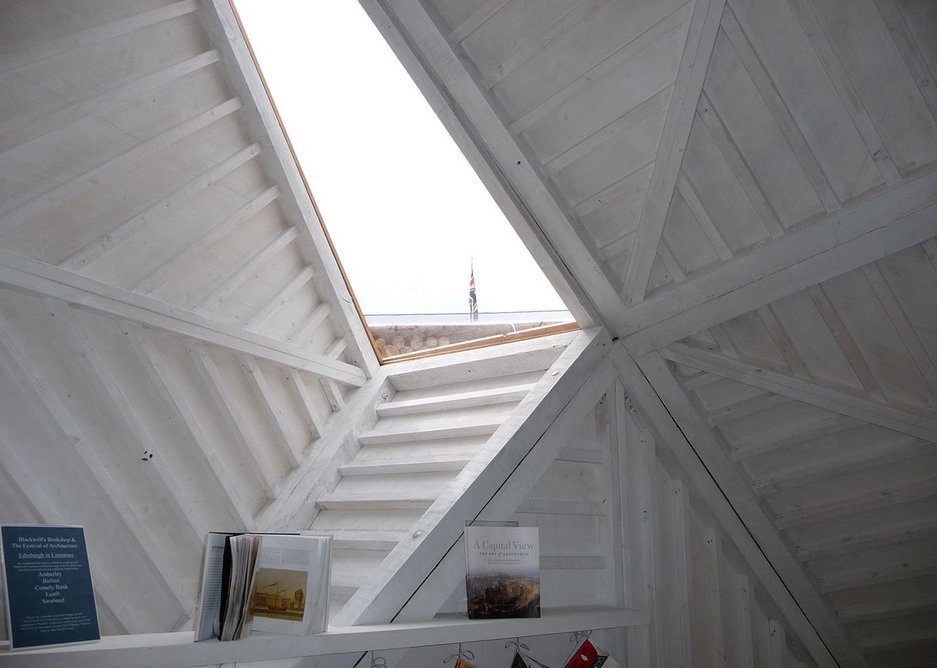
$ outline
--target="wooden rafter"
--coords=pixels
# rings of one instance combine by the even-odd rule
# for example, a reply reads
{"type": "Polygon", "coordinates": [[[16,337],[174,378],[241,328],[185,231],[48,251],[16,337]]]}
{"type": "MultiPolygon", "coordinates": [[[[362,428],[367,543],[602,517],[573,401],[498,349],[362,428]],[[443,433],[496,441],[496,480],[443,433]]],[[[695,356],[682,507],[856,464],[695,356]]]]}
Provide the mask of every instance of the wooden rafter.
{"type": "Polygon", "coordinates": [[[452,590],[455,581],[464,576],[464,564],[460,550],[461,522],[464,518],[489,519],[512,512],[526,496],[530,488],[543,474],[580,424],[585,412],[592,409],[614,381],[614,370],[599,363],[608,347],[605,331],[593,330],[581,333],[562,354],[550,373],[527,396],[494,438],[500,440],[501,447],[485,449],[446,490],[414,527],[419,538],[403,543],[391,553],[374,576],[354,596],[333,623],[373,623],[378,620],[408,619],[411,614],[424,615],[437,611],[452,590]],[[409,602],[409,610],[401,614],[410,595],[436,570],[445,573],[445,584],[435,583],[431,592],[424,591],[409,602]],[[450,559],[462,564],[457,571],[447,567],[437,569],[442,554],[444,562],[450,559]],[[447,518],[459,518],[459,522],[443,521],[447,518]]]}
{"type": "Polygon", "coordinates": [[[659,443],[669,448],[692,481],[696,491],[710,507],[726,532],[813,657],[821,666],[864,665],[861,657],[846,635],[840,623],[819,594],[776,529],[772,525],[750,487],[737,472],[737,466],[728,459],[712,427],[707,424],[667,367],[665,360],[656,353],[647,354],[637,364],[623,348],[616,346],[610,355],[632,397],[660,435],[659,443]]]}
{"type": "Polygon", "coordinates": [[[242,107],[241,99],[235,97],[228,100],[152,137],[145,139],[129,150],[88,170],[49,190],[3,213],[0,217],[0,234],[9,233],[33,218],[37,217],[83,192],[156,154],[160,151],[231,115],[242,107]]]}
{"type": "Polygon", "coordinates": [[[666,218],[674,192],[687,143],[725,5],[725,0],[695,0],[693,12],[664,127],[640,219],[637,235],[627,266],[624,283],[625,302],[634,303],[642,300],[647,289],[652,267],[661,239],[666,218]]]}
{"type": "Polygon", "coordinates": [[[695,368],[847,416],[933,442],[937,442],[937,414],[927,409],[912,412],[905,408],[897,408],[880,401],[874,401],[863,395],[850,393],[838,388],[756,366],[752,364],[675,342],[660,353],[666,359],[695,368]]]}
{"type": "Polygon", "coordinates": [[[270,361],[279,365],[298,369],[345,384],[360,386],[365,382],[365,373],[355,366],[310,353],[296,346],[222,324],[208,318],[167,305],[163,302],[112,286],[0,249],[0,284],[28,292],[61,299],[71,304],[113,317],[127,319],[148,327],[160,329],[270,361]]]}
{"type": "Polygon", "coordinates": [[[5,72],[26,64],[48,59],[63,53],[122,35],[184,15],[195,12],[198,8],[197,0],[181,0],[147,12],[60,37],[54,40],[19,41],[7,42],[0,52],[0,72],[5,72]]]}
{"type": "Polygon", "coordinates": [[[765,245],[737,255],[731,260],[695,278],[660,293],[628,310],[620,334],[632,354],[640,355],[834,277],[937,235],[937,169],[930,168],[916,177],[849,204],[765,245]]]}

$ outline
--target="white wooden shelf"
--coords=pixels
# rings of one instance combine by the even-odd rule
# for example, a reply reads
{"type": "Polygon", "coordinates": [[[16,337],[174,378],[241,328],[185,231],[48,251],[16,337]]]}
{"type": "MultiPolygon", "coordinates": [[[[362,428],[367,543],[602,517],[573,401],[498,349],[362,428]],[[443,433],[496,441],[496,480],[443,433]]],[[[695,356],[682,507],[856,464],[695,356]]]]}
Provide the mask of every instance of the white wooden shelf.
{"type": "Polygon", "coordinates": [[[577,630],[596,630],[649,624],[649,615],[644,609],[590,608],[543,609],[541,619],[468,620],[460,616],[441,616],[425,622],[346,627],[330,627],[327,632],[308,636],[291,636],[256,634],[244,640],[226,642],[208,641],[193,643],[193,632],[105,636],[98,643],[58,647],[0,654],[0,666],[47,668],[82,666],[113,667],[203,666],[212,664],[255,661],[415,647],[473,642],[497,639],[555,634],[577,630]]]}

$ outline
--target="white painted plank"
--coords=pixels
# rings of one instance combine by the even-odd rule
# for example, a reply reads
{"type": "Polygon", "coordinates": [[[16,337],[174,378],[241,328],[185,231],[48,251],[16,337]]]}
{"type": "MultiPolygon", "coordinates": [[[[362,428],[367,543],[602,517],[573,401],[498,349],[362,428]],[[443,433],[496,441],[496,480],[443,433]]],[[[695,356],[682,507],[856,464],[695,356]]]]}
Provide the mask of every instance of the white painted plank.
{"type": "Polygon", "coordinates": [[[408,535],[406,531],[394,531],[390,530],[376,531],[352,530],[334,530],[329,532],[333,539],[333,549],[339,549],[372,550],[385,552],[389,551],[408,535]]]}
{"type": "Polygon", "coordinates": [[[694,5],[688,33],[677,75],[665,124],[640,220],[637,237],[629,259],[624,282],[625,300],[629,303],[641,302],[646,291],[656,250],[659,244],[691,127],[725,5],[725,0],[697,0],[694,5]]]}
{"type": "Polygon", "coordinates": [[[306,444],[295,444],[292,435],[281,414],[282,409],[272,393],[269,380],[255,359],[246,355],[239,355],[238,360],[248,379],[251,389],[262,408],[264,414],[278,436],[280,448],[286,453],[289,461],[294,468],[298,466],[302,460],[302,451],[306,444]]]}
{"type": "MultiPolygon", "coordinates": [[[[594,66],[518,117],[510,126],[511,131],[524,133],[546,164],[575,148],[580,143],[618,120],[624,111],[626,116],[670,87],[674,76],[668,56],[676,63],[675,53],[679,51],[683,42],[683,29],[689,17],[691,6],[670,0],[645,7],[664,16],[594,66]],[[603,120],[592,119],[584,126],[577,118],[574,124],[566,124],[561,132],[559,126],[572,113],[591,107],[607,108],[603,120]],[[615,90],[622,79],[635,79],[629,91],[615,90]]],[[[624,39],[641,29],[642,17],[632,13],[627,33],[620,30],[613,34],[616,41],[624,39]]],[[[576,63],[582,63],[585,48],[602,48],[602,44],[568,45],[567,49],[576,51],[576,63]]],[[[613,12],[624,13],[629,9],[616,3],[606,3],[605,13],[613,12]]],[[[580,25],[579,32],[591,39],[597,37],[593,31],[585,32],[580,25]]],[[[537,63],[538,71],[550,72],[543,67],[542,54],[537,63]]],[[[564,53],[559,57],[571,57],[564,53]]]]}
{"type": "Polygon", "coordinates": [[[198,304],[197,309],[206,313],[215,310],[222,302],[235,293],[247,279],[260,270],[264,263],[270,262],[282,250],[296,239],[298,233],[296,229],[291,226],[281,232],[264,246],[258,249],[229,275],[198,304]]]}
{"type": "MultiPolygon", "coordinates": [[[[806,506],[778,514],[775,519],[775,524],[781,529],[834,519],[847,515],[855,514],[937,496],[937,481],[923,481],[909,486],[898,484],[881,488],[877,486],[872,491],[860,493],[847,500],[834,502],[818,506],[806,506]]],[[[920,463],[926,465],[926,460],[920,463]]]]}
{"type": "Polygon", "coordinates": [[[924,347],[908,317],[895,295],[892,288],[876,263],[872,263],[862,268],[863,273],[888,315],[891,322],[897,330],[905,347],[927,383],[930,393],[929,399],[932,407],[937,407],[937,400],[935,396],[937,392],[937,369],[933,360],[924,347]]]}
{"type": "Polygon", "coordinates": [[[702,120],[726,161],[757,212],[761,221],[771,238],[777,238],[783,235],[785,231],[777,213],[771,205],[764,190],[733,139],[712,102],[708,98],[704,87],[698,108],[698,115],[702,120]]]}
{"type": "Polygon", "coordinates": [[[690,535],[692,539],[691,559],[688,565],[692,573],[692,589],[690,594],[692,641],[692,656],[691,665],[706,665],[717,666],[725,662],[723,643],[723,618],[722,603],[725,595],[720,590],[720,554],[717,535],[712,527],[703,527],[700,518],[694,514],[690,535]]]}
{"type": "MultiPolygon", "coordinates": [[[[102,497],[122,521],[139,546],[139,552],[171,593],[179,615],[188,613],[187,597],[180,586],[180,582],[168,568],[169,560],[162,545],[158,544],[152,535],[146,531],[134,510],[127,501],[120,484],[114,478],[110,468],[102,460],[92,443],[88,442],[72,412],[55,390],[56,383],[50,381],[33,361],[21,342],[14,339],[13,330],[4,316],[0,314],[0,328],[6,333],[0,342],[0,348],[4,349],[23,385],[28,388],[42,407],[49,415],[54,429],[65,442],[69,444],[102,492],[102,497]]],[[[84,372],[91,374],[90,379],[100,385],[101,379],[95,375],[90,365],[84,364],[84,372]]],[[[139,617],[133,613],[129,619],[139,617]]]]}
{"type": "Polygon", "coordinates": [[[661,632],[656,634],[658,659],[663,665],[692,666],[692,627],[690,613],[690,579],[691,557],[688,542],[690,511],[686,490],[680,480],[669,478],[665,472],[658,479],[661,511],[658,520],[657,530],[660,549],[655,549],[660,563],[654,568],[658,576],[656,590],[658,597],[654,608],[658,615],[655,623],[661,632]]]}
{"type": "Polygon", "coordinates": [[[181,0],[135,16],[85,30],[50,41],[37,40],[26,43],[15,42],[9,43],[0,52],[0,72],[8,71],[26,64],[41,61],[78,48],[106,40],[196,11],[198,3],[194,0],[181,0]]]}
{"type": "Polygon", "coordinates": [[[180,389],[166,371],[159,353],[138,325],[126,323],[127,339],[157,390],[167,405],[177,417],[178,424],[185,429],[207,462],[216,480],[226,497],[226,504],[240,521],[243,529],[250,531],[254,526],[253,514],[245,505],[231,477],[227,474],[224,463],[215,451],[214,445],[208,439],[197,415],[192,411],[180,389]]]}
{"type": "Polygon", "coordinates": [[[0,284],[8,285],[27,292],[60,298],[68,302],[109,316],[128,319],[149,326],[241,352],[282,365],[306,371],[315,375],[325,375],[341,382],[359,386],[364,383],[364,373],[357,367],[306,352],[301,348],[211,321],[203,317],[165,304],[153,299],[95,281],[49,265],[5,251],[0,250],[0,284]]]}
{"type": "Polygon", "coordinates": [[[752,365],[744,362],[680,344],[672,344],[660,353],[667,359],[685,364],[800,401],[852,417],[860,421],[868,422],[937,443],[937,420],[928,412],[919,414],[900,409],[837,389],[752,365]]]}
{"type": "MultiPolygon", "coordinates": [[[[271,186],[258,193],[245,204],[230,215],[208,228],[205,233],[179,249],[170,257],[166,258],[149,274],[141,277],[134,287],[135,291],[149,293],[155,291],[180,272],[184,270],[185,264],[204,256],[212,246],[229,235],[239,226],[256,215],[280,197],[280,192],[276,186],[271,186]]],[[[205,180],[205,187],[210,187],[214,181],[205,180]]]]}
{"type": "Polygon", "coordinates": [[[825,322],[851,368],[865,390],[871,395],[877,398],[883,398],[883,393],[880,385],[844,323],[822,285],[815,285],[808,288],[807,293],[825,322]]]}
{"type": "MultiPolygon", "coordinates": [[[[155,452],[159,449],[150,432],[141,420],[138,410],[127,397],[98,350],[89,339],[89,333],[65,303],[53,302],[58,319],[66,324],[63,330],[71,338],[79,363],[91,379],[97,393],[109,400],[145,452],[155,452]]],[[[184,539],[201,546],[204,535],[203,528],[194,523],[197,513],[185,491],[160,457],[148,461],[157,470],[160,481],[164,484],[167,501],[175,506],[179,515],[188,519],[180,528],[176,526],[173,531],[184,535],[184,539]]],[[[185,606],[187,597],[179,592],[177,575],[157,566],[157,570],[169,581],[173,583],[171,587],[181,603],[185,606]]],[[[164,550],[156,548],[153,554],[165,554],[164,550]]]]}
{"type": "Polygon", "coordinates": [[[248,418],[240,408],[237,402],[231,394],[226,382],[217,365],[202,345],[192,341],[186,346],[196,370],[206,386],[244,458],[251,463],[250,469],[258,472],[261,484],[265,495],[272,500],[276,495],[277,477],[267,458],[262,455],[247,436],[247,424],[248,418]]]}
{"type": "MultiPolygon", "coordinates": [[[[616,392],[617,445],[620,452],[620,480],[623,487],[623,521],[626,531],[624,538],[625,547],[622,565],[631,581],[626,585],[626,603],[647,610],[652,620],[657,620],[655,574],[657,559],[654,531],[658,510],[653,491],[653,466],[656,461],[655,442],[652,433],[634,417],[637,410],[630,398],[625,396],[625,388],[617,383],[616,392]]],[[[645,628],[628,630],[628,660],[634,665],[657,665],[657,622],[645,628]]]]}
{"type": "Polygon", "coordinates": [[[662,346],[771,302],[854,268],[937,235],[932,206],[937,202],[937,171],[926,171],[919,176],[878,194],[850,204],[773,242],[745,253],[693,280],[688,280],[631,308],[626,322],[620,322],[618,332],[624,336],[629,349],[639,354],[662,346]]]}
{"type": "Polygon", "coordinates": [[[377,410],[378,416],[385,416],[404,415],[471,407],[518,402],[533,388],[534,383],[525,383],[511,386],[441,395],[417,399],[403,400],[396,400],[379,405],[377,410]]]}
{"type": "Polygon", "coordinates": [[[785,138],[820,200],[827,211],[836,210],[841,205],[822,168],[817,161],[807,141],[781,95],[765,69],[754,48],[732,11],[727,11],[723,18],[722,27],[732,46],[785,138]]]}
{"type": "Polygon", "coordinates": [[[724,626],[725,641],[732,644],[732,655],[728,657],[727,664],[733,668],[755,668],[754,657],[752,614],[753,593],[747,576],[743,574],[737,574],[726,564],[727,573],[724,581],[726,586],[732,589],[728,592],[727,603],[730,607],[727,617],[730,623],[724,626]]]}
{"type": "Polygon", "coordinates": [[[781,623],[777,620],[773,619],[769,621],[769,651],[767,668],[784,668],[785,632],[781,623]]]}
{"type": "MultiPolygon", "coordinates": [[[[564,14],[550,24],[548,28],[528,37],[516,39],[512,54],[500,60],[495,70],[488,72],[482,70],[482,84],[487,88],[491,88],[524,63],[539,57],[543,49],[564,39],[567,34],[581,25],[594,12],[606,4],[606,0],[579,0],[572,3],[567,1],[561,4],[564,14]]],[[[525,28],[532,24],[535,30],[541,26],[541,22],[531,21],[531,12],[529,8],[521,6],[523,21],[521,25],[525,28]]],[[[539,0],[530,7],[536,5],[540,9],[539,0]]]]}
{"type": "MultiPolygon", "coordinates": [[[[915,458],[933,451],[933,445],[915,438],[901,435],[902,439],[888,448],[876,449],[870,454],[864,450],[854,453],[837,452],[832,456],[819,458],[814,461],[806,461],[800,465],[783,469],[777,473],[765,474],[753,474],[753,488],[756,494],[763,495],[811,484],[824,480],[829,480],[860,471],[868,470],[873,471],[882,466],[915,458]]],[[[841,432],[844,438],[849,438],[849,432],[841,432]]]]}
{"type": "Polygon", "coordinates": [[[312,440],[316,440],[320,438],[324,432],[324,424],[323,419],[318,408],[313,400],[304,380],[298,371],[290,370],[287,374],[287,381],[298,397],[308,419],[308,424],[309,430],[312,440]]]}
{"type": "MultiPolygon", "coordinates": [[[[735,149],[757,180],[760,188],[771,203],[783,225],[790,226],[825,210],[799,160],[795,148],[784,131],[783,122],[775,119],[770,103],[766,101],[753,76],[745,67],[753,65],[742,60],[723,31],[718,37],[704,91],[731,137],[735,149]]],[[[731,166],[733,150],[723,152],[731,166]]],[[[718,136],[720,123],[711,123],[707,127],[714,127],[718,136]]],[[[714,140],[721,150],[722,142],[714,135],[714,140]]]]}
{"type": "MultiPolygon", "coordinates": [[[[131,237],[145,227],[156,213],[183,203],[195,195],[208,189],[217,181],[259,154],[261,148],[256,144],[252,144],[231,156],[203,174],[192,180],[135,216],[122,223],[101,238],[95,240],[59,263],[62,268],[77,271],[92,264],[103,255],[131,237]]],[[[142,291],[149,291],[148,283],[144,280],[140,283],[142,291]]]]}
{"type": "Polygon", "coordinates": [[[306,266],[284,286],[277,291],[276,295],[265,304],[261,305],[256,312],[248,317],[245,323],[245,327],[259,332],[268,321],[290,298],[306,286],[312,278],[314,273],[310,266],[306,266]]]}
{"type": "Polygon", "coordinates": [[[776,451],[782,451],[795,446],[822,439],[826,437],[848,431],[865,423],[860,420],[846,416],[831,414],[808,428],[785,438],[777,440],[755,438],[752,443],[746,443],[738,444],[731,453],[731,460],[737,461],[776,451]]]}
{"type": "MultiPolygon", "coordinates": [[[[937,63],[934,59],[935,52],[932,48],[930,62],[922,55],[921,48],[933,44],[928,38],[928,30],[932,30],[932,22],[926,20],[926,14],[914,14],[914,6],[904,3],[902,12],[894,0],[875,0],[878,11],[897,49],[901,55],[913,79],[917,84],[933,118],[937,121],[937,87],[929,84],[935,80],[932,74],[937,63]]],[[[919,8],[926,8],[928,3],[923,3],[919,8]]]]}
{"type": "Polygon", "coordinates": [[[165,148],[174,144],[224,118],[241,108],[242,104],[240,98],[232,98],[174,127],[144,141],[115,157],[10,210],[0,215],[0,235],[10,232],[31,219],[108,179],[165,148]]]}
{"type": "Polygon", "coordinates": [[[354,460],[350,463],[337,467],[342,476],[371,476],[375,475],[417,473],[451,471],[460,471],[471,460],[466,457],[452,456],[448,457],[440,456],[429,458],[422,458],[414,456],[412,458],[378,462],[358,463],[354,460]]]}
{"type": "Polygon", "coordinates": [[[107,91],[92,98],[74,103],[52,113],[35,118],[29,117],[16,117],[0,123],[0,153],[4,152],[79,121],[86,116],[92,116],[128,101],[150,90],[172,82],[190,73],[218,62],[219,54],[216,50],[210,50],[201,54],[148,75],[135,79],[124,85],[107,91]]]}
{"type": "MultiPolygon", "coordinates": [[[[744,401],[733,404],[726,407],[709,413],[709,422],[714,426],[718,426],[767,410],[789,403],[789,398],[771,393],[765,393],[744,401]]],[[[684,387],[689,388],[685,382],[684,387]]]]}
{"type": "Polygon", "coordinates": [[[487,21],[498,12],[507,4],[509,0],[485,0],[472,12],[457,25],[453,27],[449,35],[449,39],[454,43],[459,43],[487,21]]]}
{"type": "MultiPolygon", "coordinates": [[[[346,403],[345,398],[340,387],[332,379],[319,379],[326,397],[333,411],[336,412],[344,410],[346,403]]],[[[330,359],[338,360],[347,347],[347,340],[343,337],[338,337],[333,341],[325,352],[325,356],[330,359]]]]}
{"type": "Polygon", "coordinates": [[[798,20],[790,2],[753,1],[732,3],[735,16],[757,53],[785,105],[802,133],[840,201],[845,201],[883,182],[874,161],[854,124],[840,91],[846,92],[846,87],[840,88],[832,81],[835,74],[827,69],[811,38],[816,37],[798,20]]]}
{"type": "Polygon", "coordinates": [[[194,643],[192,631],[103,637],[99,643],[16,652],[4,656],[5,664],[15,668],[69,668],[94,666],[98,668],[141,668],[154,665],[197,666],[227,662],[241,663],[367,651],[375,647],[386,649],[404,648],[432,644],[452,645],[487,640],[565,633],[573,629],[589,629],[617,628],[648,623],[645,611],[615,608],[545,608],[540,619],[467,620],[459,616],[440,617],[423,622],[349,626],[330,626],[326,632],[307,636],[255,635],[241,641],[226,642],[206,641],[194,643]]]}
{"type": "Polygon", "coordinates": [[[893,40],[890,36],[873,0],[824,0],[812,3],[818,20],[823,27],[845,70],[886,145],[893,160],[899,171],[905,174],[919,166],[928,164],[937,158],[937,125],[893,40]]]}
{"type": "Polygon", "coordinates": [[[396,495],[378,492],[363,492],[343,494],[334,493],[319,497],[316,501],[316,506],[321,509],[334,510],[405,510],[412,509],[427,510],[436,500],[436,495],[422,492],[404,490],[396,495]]]}
{"type": "Polygon", "coordinates": [[[832,82],[850,117],[882,175],[887,183],[896,183],[902,179],[877,129],[870,118],[831,44],[827,38],[812,8],[807,0],[788,0],[790,6],[799,21],[832,82]]]}
{"type": "Polygon", "coordinates": [[[840,665],[849,657],[854,664],[860,657],[825,602],[821,599],[784,542],[770,524],[754,494],[735,472],[717,443],[713,440],[711,430],[681,390],[662,359],[644,358],[640,370],[622,346],[612,351],[611,359],[622,375],[623,382],[649,420],[665,437],[658,442],[666,445],[687,473],[697,493],[701,495],[760,582],[765,592],[783,612],[818,666],[837,666],[832,653],[840,657],[840,665]],[[681,428],[694,440],[691,446],[673,421],[670,411],[680,418],[681,428]],[[667,397],[667,409],[661,402],[661,396],[667,397]],[[705,467],[699,458],[705,453],[705,467]]]}
{"type": "MultiPolygon", "coordinates": [[[[127,633],[130,628],[143,626],[133,608],[125,604],[108,580],[95,584],[97,602],[101,622],[110,621],[116,630],[127,633]]],[[[60,513],[56,505],[41,485],[17,485],[20,498],[29,506],[36,522],[48,524],[69,524],[68,516],[60,513]]],[[[32,479],[29,466],[10,445],[0,433],[0,452],[3,456],[3,467],[14,481],[28,481],[32,479]]],[[[6,620],[6,610],[3,616],[6,620]]]]}
{"type": "Polygon", "coordinates": [[[330,305],[326,302],[322,302],[310,313],[306,320],[299,325],[293,334],[289,336],[288,341],[303,346],[312,334],[326,319],[331,311],[330,305]]]}
{"type": "MultiPolygon", "coordinates": [[[[612,62],[622,63],[621,54],[626,51],[637,52],[633,47],[670,18],[686,4],[683,0],[667,0],[662,2],[646,3],[607,2],[554,41],[548,44],[531,59],[517,67],[492,89],[512,119],[519,119],[553,95],[590,79],[597,80],[599,71],[608,72],[617,68],[612,62]]],[[[629,105],[623,105],[622,111],[628,109],[629,105]]],[[[677,55],[681,47],[676,46],[677,55]]]]}
{"type": "Polygon", "coordinates": [[[730,260],[733,255],[715,224],[700,201],[691,183],[686,179],[685,175],[678,174],[676,178],[676,188],[692,213],[721,260],[726,261],[730,260]]]}

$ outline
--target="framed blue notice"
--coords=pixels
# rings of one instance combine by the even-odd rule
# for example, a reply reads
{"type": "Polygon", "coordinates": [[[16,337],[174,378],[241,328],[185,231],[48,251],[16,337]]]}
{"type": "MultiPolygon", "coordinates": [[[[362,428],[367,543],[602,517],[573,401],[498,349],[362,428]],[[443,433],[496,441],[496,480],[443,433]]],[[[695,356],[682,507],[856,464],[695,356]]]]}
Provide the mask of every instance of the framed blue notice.
{"type": "Polygon", "coordinates": [[[53,645],[99,641],[100,634],[89,562],[83,527],[72,526],[0,525],[0,548],[2,552],[8,629],[12,650],[53,645]]]}

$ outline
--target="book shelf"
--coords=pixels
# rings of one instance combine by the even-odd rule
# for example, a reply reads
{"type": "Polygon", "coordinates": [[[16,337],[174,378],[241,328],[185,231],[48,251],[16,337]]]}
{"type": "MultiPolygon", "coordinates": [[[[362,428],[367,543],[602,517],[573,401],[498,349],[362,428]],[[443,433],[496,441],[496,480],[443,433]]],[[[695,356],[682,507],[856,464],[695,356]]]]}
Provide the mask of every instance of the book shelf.
{"type": "Polygon", "coordinates": [[[556,634],[578,630],[597,630],[649,624],[649,612],[633,608],[545,608],[540,619],[469,620],[462,616],[452,615],[440,616],[425,622],[329,628],[327,632],[307,636],[255,635],[242,640],[223,642],[213,640],[194,643],[192,631],[104,637],[97,643],[32,650],[0,653],[0,666],[46,668],[85,666],[100,668],[169,666],[178,667],[279,659],[472,642],[509,638],[556,634]]]}

